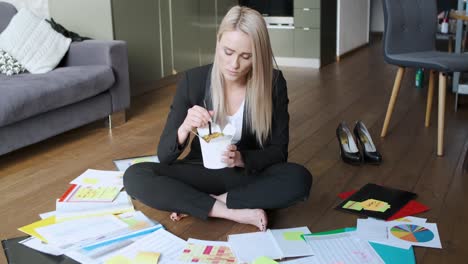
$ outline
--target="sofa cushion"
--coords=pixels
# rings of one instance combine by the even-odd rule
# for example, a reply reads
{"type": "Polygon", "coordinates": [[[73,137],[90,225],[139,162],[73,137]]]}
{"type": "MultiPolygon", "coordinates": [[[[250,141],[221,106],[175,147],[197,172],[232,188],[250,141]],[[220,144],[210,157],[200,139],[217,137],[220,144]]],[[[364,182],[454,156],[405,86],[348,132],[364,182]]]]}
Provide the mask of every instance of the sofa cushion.
{"type": "Polygon", "coordinates": [[[115,81],[112,69],[108,66],[96,65],[91,66],[82,66],[58,68],[46,74],[25,74],[9,76],[4,75],[0,75],[0,126],[2,126],[42,113],[89,98],[109,89],[115,81]]]}

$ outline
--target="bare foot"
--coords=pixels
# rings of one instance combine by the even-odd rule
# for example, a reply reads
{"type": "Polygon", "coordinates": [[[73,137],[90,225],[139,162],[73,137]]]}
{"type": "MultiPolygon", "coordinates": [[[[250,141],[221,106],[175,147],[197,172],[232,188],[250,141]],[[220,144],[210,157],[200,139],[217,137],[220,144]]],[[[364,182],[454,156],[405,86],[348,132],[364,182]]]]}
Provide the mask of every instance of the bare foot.
{"type": "Polygon", "coordinates": [[[186,214],[182,214],[174,212],[170,214],[170,219],[173,221],[179,221],[184,218],[189,216],[186,214]]]}
{"type": "Polygon", "coordinates": [[[260,231],[265,231],[267,227],[267,217],[265,211],[262,209],[231,209],[227,208],[226,204],[223,203],[217,200],[208,215],[211,217],[222,218],[235,221],[239,223],[248,224],[254,225],[254,226],[258,227],[260,231]]]}
{"type": "Polygon", "coordinates": [[[260,231],[266,231],[268,222],[266,212],[262,209],[234,209],[232,213],[234,221],[245,224],[250,224],[255,226],[259,228],[260,231]]]}

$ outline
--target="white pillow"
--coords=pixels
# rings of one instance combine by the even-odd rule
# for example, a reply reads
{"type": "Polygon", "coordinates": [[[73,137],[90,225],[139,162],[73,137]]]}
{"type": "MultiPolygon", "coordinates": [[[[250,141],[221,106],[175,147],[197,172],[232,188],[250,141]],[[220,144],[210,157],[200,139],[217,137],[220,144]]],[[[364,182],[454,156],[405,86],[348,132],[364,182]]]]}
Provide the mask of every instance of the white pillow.
{"type": "Polygon", "coordinates": [[[7,52],[16,59],[31,73],[36,74],[49,72],[55,68],[59,63],[68,50],[71,42],[71,39],[65,37],[53,29],[48,22],[36,16],[27,9],[21,9],[12,19],[6,29],[0,35],[0,48],[7,52]]]}

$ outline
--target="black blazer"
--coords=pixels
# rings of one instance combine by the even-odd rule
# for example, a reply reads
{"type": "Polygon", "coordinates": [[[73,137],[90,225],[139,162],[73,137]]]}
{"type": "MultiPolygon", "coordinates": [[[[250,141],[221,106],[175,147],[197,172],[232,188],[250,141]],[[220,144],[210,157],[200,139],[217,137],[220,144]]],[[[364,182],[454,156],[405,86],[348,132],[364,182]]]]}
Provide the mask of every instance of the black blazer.
{"type": "MultiPolygon", "coordinates": [[[[274,70],[273,79],[273,91],[272,98],[273,102],[272,125],[271,134],[261,148],[254,134],[250,132],[250,128],[246,122],[246,108],[244,108],[243,128],[241,139],[237,144],[238,148],[242,155],[247,173],[256,173],[273,164],[287,161],[288,154],[289,132],[289,126],[288,99],[286,82],[280,70],[274,70]]],[[[158,155],[161,163],[169,164],[175,161],[183,151],[187,144],[188,140],[180,147],[177,140],[177,133],[178,129],[185,119],[188,109],[195,105],[204,106],[204,101],[208,104],[208,108],[211,108],[210,81],[212,64],[192,69],[184,73],[181,79],[178,83],[176,93],[173,100],[164,130],[161,136],[158,148],[158,155]]],[[[193,161],[202,161],[202,157],[199,140],[192,140],[191,148],[190,152],[184,160],[193,161]]]]}

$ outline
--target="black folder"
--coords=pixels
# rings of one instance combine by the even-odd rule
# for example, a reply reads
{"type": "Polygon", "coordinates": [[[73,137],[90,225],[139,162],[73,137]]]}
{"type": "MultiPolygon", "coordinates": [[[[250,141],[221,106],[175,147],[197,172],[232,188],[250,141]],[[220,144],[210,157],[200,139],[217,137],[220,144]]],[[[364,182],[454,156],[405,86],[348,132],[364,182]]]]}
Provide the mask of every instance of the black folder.
{"type": "Polygon", "coordinates": [[[75,264],[79,263],[68,257],[64,255],[59,256],[55,256],[43,253],[30,248],[19,243],[21,241],[29,237],[27,236],[21,237],[3,240],[2,239],[2,244],[5,255],[9,264],[30,264],[32,263],[37,264],[75,264]]]}
{"type": "Polygon", "coordinates": [[[347,212],[366,216],[386,220],[389,218],[401,209],[405,205],[411,200],[416,198],[417,195],[414,193],[402,190],[386,187],[380,185],[369,183],[338,205],[335,209],[347,212]],[[391,207],[384,212],[364,210],[357,211],[352,209],[344,208],[342,207],[349,201],[362,202],[368,199],[373,199],[381,201],[388,203],[391,207]]]}

